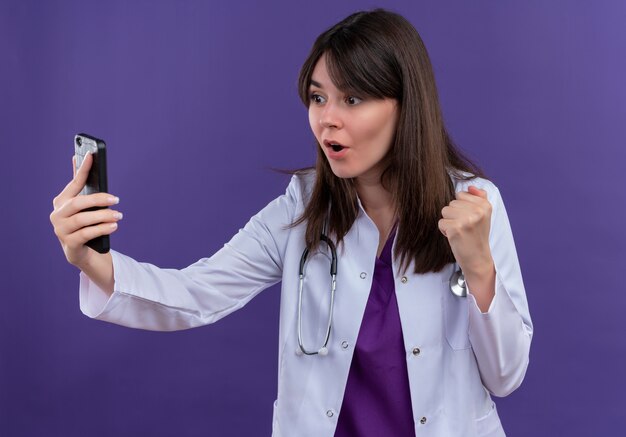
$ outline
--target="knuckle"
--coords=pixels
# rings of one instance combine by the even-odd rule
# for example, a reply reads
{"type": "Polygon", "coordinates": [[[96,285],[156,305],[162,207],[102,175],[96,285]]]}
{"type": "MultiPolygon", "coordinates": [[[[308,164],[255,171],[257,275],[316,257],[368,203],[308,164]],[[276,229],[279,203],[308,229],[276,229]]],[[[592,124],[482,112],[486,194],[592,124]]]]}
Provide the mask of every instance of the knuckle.
{"type": "Polygon", "coordinates": [[[57,222],[53,224],[53,228],[55,235],[57,235],[60,239],[64,234],[64,230],[63,232],[64,227],[62,226],[63,224],[63,222],[61,222],[57,221],[57,222]]]}
{"type": "Polygon", "coordinates": [[[62,207],[73,209],[76,208],[76,203],[78,202],[78,198],[77,197],[73,197],[69,199],[68,199],[62,207]]]}
{"type": "Polygon", "coordinates": [[[76,236],[71,236],[67,238],[62,242],[62,246],[67,258],[71,258],[72,253],[71,252],[75,250],[79,247],[79,242],[76,236]]]}
{"type": "Polygon", "coordinates": [[[71,218],[71,222],[74,227],[78,228],[82,228],[86,226],[86,220],[84,216],[84,214],[76,213],[78,214],[74,214],[71,218]]]}
{"type": "Polygon", "coordinates": [[[458,227],[453,225],[454,226],[447,227],[446,230],[446,234],[449,238],[453,238],[458,235],[459,232],[458,227]]]}
{"type": "Polygon", "coordinates": [[[97,198],[96,198],[93,196],[87,196],[86,195],[85,200],[87,204],[86,207],[89,208],[91,208],[97,205],[97,198]]]}
{"type": "Polygon", "coordinates": [[[96,204],[95,200],[93,199],[92,195],[83,195],[79,196],[74,197],[74,203],[73,207],[78,211],[83,211],[87,209],[89,209],[95,206],[96,204]]]}
{"type": "Polygon", "coordinates": [[[92,238],[91,236],[92,230],[89,228],[82,228],[76,232],[77,236],[76,246],[80,245],[78,244],[83,244],[88,241],[92,238]]]}

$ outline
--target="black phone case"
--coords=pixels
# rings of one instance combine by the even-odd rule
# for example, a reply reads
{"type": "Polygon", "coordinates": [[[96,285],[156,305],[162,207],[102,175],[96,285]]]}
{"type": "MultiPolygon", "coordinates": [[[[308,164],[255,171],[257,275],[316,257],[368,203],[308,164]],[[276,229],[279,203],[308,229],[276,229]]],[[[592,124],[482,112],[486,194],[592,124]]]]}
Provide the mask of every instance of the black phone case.
{"type": "MultiPolygon", "coordinates": [[[[87,138],[95,142],[97,146],[97,151],[93,156],[94,160],[90,170],[86,186],[89,192],[108,192],[106,156],[106,146],[104,141],[87,134],[81,133],[78,136],[87,138]]],[[[108,253],[110,249],[110,240],[109,235],[104,235],[88,241],[85,245],[100,253],[108,253]]],[[[84,211],[92,211],[107,208],[105,207],[92,207],[84,211]]]]}

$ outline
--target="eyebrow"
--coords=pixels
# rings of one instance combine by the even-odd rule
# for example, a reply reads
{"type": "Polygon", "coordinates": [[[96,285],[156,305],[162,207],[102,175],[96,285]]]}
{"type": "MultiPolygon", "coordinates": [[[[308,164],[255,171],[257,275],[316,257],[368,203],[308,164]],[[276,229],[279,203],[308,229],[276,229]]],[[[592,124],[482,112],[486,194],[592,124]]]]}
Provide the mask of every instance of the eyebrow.
{"type": "Polygon", "coordinates": [[[312,79],[310,81],[311,85],[315,86],[319,88],[323,88],[321,84],[318,82],[312,79]]]}

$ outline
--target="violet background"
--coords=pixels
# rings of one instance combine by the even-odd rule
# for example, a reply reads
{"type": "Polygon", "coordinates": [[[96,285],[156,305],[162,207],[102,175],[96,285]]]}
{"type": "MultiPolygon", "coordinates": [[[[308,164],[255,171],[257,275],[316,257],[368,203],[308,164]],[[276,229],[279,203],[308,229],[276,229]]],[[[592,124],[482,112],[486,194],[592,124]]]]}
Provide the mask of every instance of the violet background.
{"type": "Polygon", "coordinates": [[[89,320],[78,311],[78,271],[66,262],[48,219],[52,199],[71,178],[72,136],[81,130],[106,139],[109,150],[110,191],[119,196],[125,216],[111,242],[115,250],[164,267],[183,267],[218,250],[255,212],[284,191],[289,179],[270,168],[295,168],[312,164],[315,154],[306,112],[296,95],[297,72],[317,34],[353,11],[381,5],[404,14],[420,31],[433,61],[448,129],[460,146],[482,165],[503,194],[516,240],[535,329],[530,366],[523,386],[507,398],[496,400],[508,436],[619,436],[626,428],[624,313],[626,298],[623,276],[626,257],[624,166],[626,154],[626,3],[621,1],[326,1],[62,1],[0,0],[0,121],[1,171],[0,436],[269,436],[275,394],[279,288],[268,289],[243,309],[212,326],[174,333],[145,332],[89,320]]]}

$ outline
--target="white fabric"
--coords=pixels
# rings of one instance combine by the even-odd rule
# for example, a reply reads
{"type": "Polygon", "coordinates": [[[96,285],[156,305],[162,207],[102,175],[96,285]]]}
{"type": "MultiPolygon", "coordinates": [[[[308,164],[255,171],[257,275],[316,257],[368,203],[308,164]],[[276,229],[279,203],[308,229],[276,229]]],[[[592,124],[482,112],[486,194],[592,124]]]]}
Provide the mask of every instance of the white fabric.
{"type": "MultiPolygon", "coordinates": [[[[353,226],[338,249],[338,272],[333,331],[328,345],[329,353],[326,357],[297,355],[297,310],[298,266],[304,246],[304,225],[285,230],[302,212],[313,182],[313,175],[293,177],[286,193],[270,203],[256,215],[217,253],[182,270],[162,269],[150,264],[139,262],[112,250],[115,281],[114,294],[109,298],[81,272],[80,297],[81,309],[87,316],[135,328],[165,331],[185,329],[214,322],[240,308],[262,290],[282,280],[278,367],[278,394],[274,409],[273,436],[332,437],[335,430],[354,348],[371,285],[379,237],[377,228],[362,208],[353,226]],[[348,348],[342,348],[342,342],[348,342],[348,348]]],[[[416,436],[503,436],[504,432],[490,394],[504,397],[520,385],[528,365],[532,326],[516,251],[506,211],[498,189],[489,181],[477,178],[471,181],[456,181],[456,191],[466,190],[469,183],[486,190],[492,206],[490,245],[496,268],[496,295],[487,313],[481,313],[473,297],[459,298],[450,293],[449,282],[454,267],[451,263],[439,273],[413,274],[410,267],[405,280],[394,263],[395,287],[404,337],[416,436]],[[411,352],[416,346],[421,351],[417,356],[411,352]]],[[[329,293],[328,257],[319,254],[311,257],[307,265],[306,296],[303,309],[303,328],[306,346],[316,347],[323,337],[327,316],[329,293]]]]}

